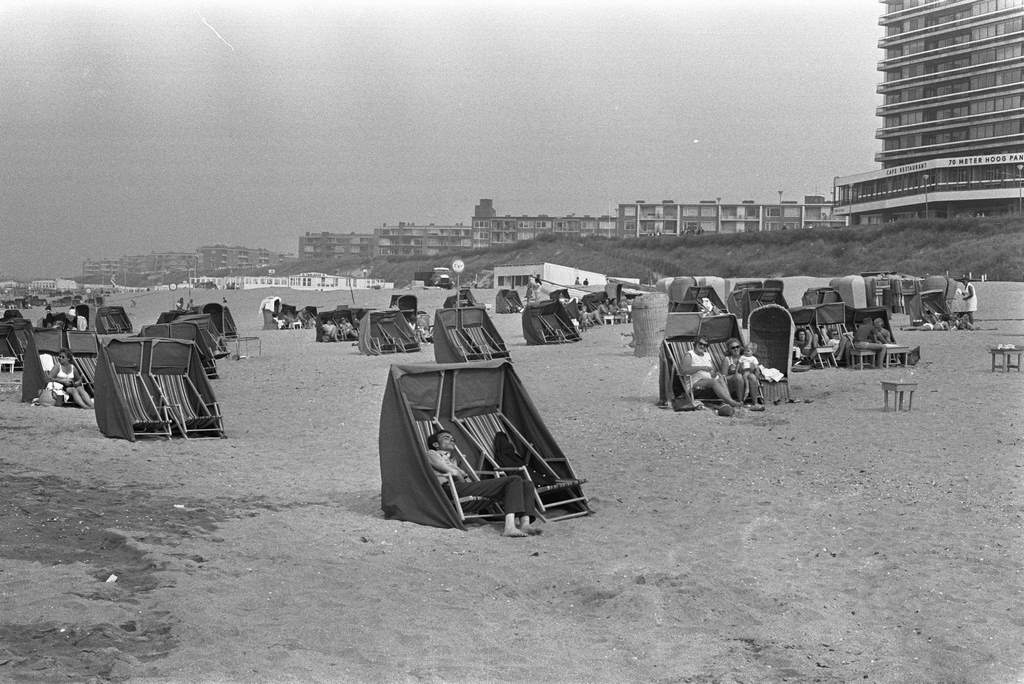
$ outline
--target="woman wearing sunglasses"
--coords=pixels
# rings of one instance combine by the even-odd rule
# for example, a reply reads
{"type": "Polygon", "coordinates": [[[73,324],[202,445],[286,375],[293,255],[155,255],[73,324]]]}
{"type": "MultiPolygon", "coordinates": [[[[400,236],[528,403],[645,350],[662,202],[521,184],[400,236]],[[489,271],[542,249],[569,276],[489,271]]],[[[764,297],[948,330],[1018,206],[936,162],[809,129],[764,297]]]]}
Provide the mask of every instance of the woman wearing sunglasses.
{"type": "Polygon", "coordinates": [[[691,391],[707,388],[713,391],[717,398],[734,408],[742,407],[742,403],[732,398],[723,376],[715,366],[714,362],[709,352],[709,340],[702,336],[695,341],[693,349],[687,351],[682,360],[682,374],[689,378],[691,391]]]}

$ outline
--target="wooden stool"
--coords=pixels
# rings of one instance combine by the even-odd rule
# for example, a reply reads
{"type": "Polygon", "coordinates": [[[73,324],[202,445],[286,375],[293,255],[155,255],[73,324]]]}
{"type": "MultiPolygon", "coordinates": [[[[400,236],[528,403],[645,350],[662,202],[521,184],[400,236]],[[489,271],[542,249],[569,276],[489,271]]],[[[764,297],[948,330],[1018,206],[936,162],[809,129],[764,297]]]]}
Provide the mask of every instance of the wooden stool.
{"type": "Polygon", "coordinates": [[[897,347],[891,346],[886,346],[883,361],[883,367],[889,367],[896,365],[907,367],[910,348],[901,346],[897,347]]]}
{"type": "Polygon", "coordinates": [[[881,381],[881,385],[884,393],[884,406],[883,411],[889,411],[889,391],[893,392],[893,410],[899,412],[903,410],[904,393],[907,393],[907,402],[906,411],[909,412],[912,407],[912,400],[913,394],[917,387],[917,382],[893,381],[881,381]]]}
{"type": "Polygon", "coordinates": [[[1024,353],[1024,349],[1017,347],[1010,348],[1004,347],[1002,348],[990,348],[992,360],[992,373],[999,369],[1007,373],[1011,369],[1015,369],[1021,373],[1021,358],[1024,353]],[[1011,360],[1014,356],[1016,359],[1016,364],[1011,360]]]}
{"type": "Polygon", "coordinates": [[[851,352],[851,368],[862,370],[864,369],[864,363],[865,359],[869,360],[873,369],[875,366],[875,356],[876,352],[872,350],[862,349],[853,349],[851,352]]]}

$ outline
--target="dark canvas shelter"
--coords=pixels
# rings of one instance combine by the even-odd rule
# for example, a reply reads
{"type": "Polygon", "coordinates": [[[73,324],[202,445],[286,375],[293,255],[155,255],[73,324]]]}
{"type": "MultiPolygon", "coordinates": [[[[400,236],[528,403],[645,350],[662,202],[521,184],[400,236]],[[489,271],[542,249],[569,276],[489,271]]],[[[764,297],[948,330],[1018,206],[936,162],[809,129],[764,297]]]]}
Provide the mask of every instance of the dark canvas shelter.
{"type": "Polygon", "coordinates": [[[503,339],[484,308],[479,306],[455,309],[441,309],[436,312],[434,317],[433,340],[435,359],[438,363],[452,363],[509,358],[509,351],[503,339]]]}
{"type": "Polygon", "coordinates": [[[23,318],[21,311],[16,309],[8,309],[3,312],[3,316],[0,320],[5,320],[16,318],[23,318]]]}
{"type": "Polygon", "coordinates": [[[768,287],[767,284],[760,288],[747,288],[743,290],[743,294],[741,302],[742,312],[741,322],[744,328],[748,327],[748,321],[751,312],[759,307],[770,304],[774,304],[786,309],[789,308],[783,295],[783,289],[781,285],[777,287],[768,287]]]}
{"type": "Polygon", "coordinates": [[[748,323],[749,342],[757,345],[756,356],[763,367],[776,369],[784,375],[783,380],[775,382],[761,381],[766,401],[790,400],[789,384],[792,368],[792,350],[796,327],[789,311],[784,307],[774,304],[767,304],[751,311],[748,323]]]}
{"type": "Polygon", "coordinates": [[[449,296],[445,300],[443,308],[447,309],[451,308],[475,306],[478,302],[469,288],[460,288],[457,294],[449,296]]]}
{"type": "Polygon", "coordinates": [[[114,334],[129,333],[133,331],[133,326],[124,308],[120,306],[106,306],[97,308],[95,322],[95,326],[97,334],[114,334]]]}
{"type": "Polygon", "coordinates": [[[944,290],[936,289],[920,291],[908,301],[906,312],[910,319],[911,325],[917,326],[927,322],[933,325],[951,321],[952,316],[944,290]]]}
{"type": "Polygon", "coordinates": [[[411,325],[415,327],[418,314],[418,301],[416,296],[411,294],[397,295],[391,296],[390,307],[401,311],[411,325]]]}
{"type": "Polygon", "coordinates": [[[199,325],[202,331],[201,339],[195,341],[199,344],[203,344],[208,345],[208,351],[215,358],[223,358],[229,354],[224,338],[219,329],[214,322],[210,314],[191,312],[175,320],[182,321],[194,322],[199,325]]]}
{"type": "Polygon", "coordinates": [[[29,321],[23,318],[11,318],[0,324],[0,355],[16,358],[14,370],[23,370],[25,352],[28,346],[28,340],[32,333],[33,327],[29,321]]]}
{"type": "Polygon", "coordinates": [[[501,289],[496,293],[495,308],[495,312],[499,314],[510,313],[517,313],[521,312],[524,306],[519,294],[515,289],[501,289]]]}
{"type": "Polygon", "coordinates": [[[233,338],[237,337],[237,327],[230,311],[228,307],[219,303],[212,302],[202,306],[202,313],[210,316],[210,320],[221,336],[228,338],[233,338]]]}
{"type": "Polygon", "coordinates": [[[870,317],[871,319],[880,318],[883,320],[883,327],[889,331],[895,344],[896,340],[890,321],[890,313],[887,307],[883,306],[875,306],[856,308],[845,306],[845,322],[848,330],[851,332],[855,331],[858,324],[866,317],[870,317]]]}
{"type": "Polygon", "coordinates": [[[842,302],[842,298],[838,290],[828,287],[820,287],[818,288],[808,288],[802,296],[802,304],[806,306],[814,306],[820,304],[842,302]]]}
{"type": "Polygon", "coordinates": [[[736,315],[739,319],[743,319],[743,306],[744,294],[747,289],[760,289],[764,287],[763,281],[743,281],[735,284],[733,288],[727,297],[726,303],[728,312],[736,315]]]}
{"type": "Polygon", "coordinates": [[[190,311],[182,309],[176,309],[162,312],[159,314],[156,322],[159,324],[169,323],[183,316],[188,315],[190,311]]]}
{"type": "Polygon", "coordinates": [[[669,304],[669,312],[697,312],[702,311],[702,302],[706,297],[719,313],[726,313],[727,308],[713,287],[693,285],[687,288],[682,295],[678,295],[678,288],[670,287],[669,304]],[[673,299],[674,296],[681,296],[681,299],[673,299]]]}
{"type": "Polygon", "coordinates": [[[316,313],[315,324],[315,340],[319,342],[327,341],[324,336],[324,323],[328,321],[340,324],[344,321],[351,326],[350,330],[345,336],[344,340],[358,340],[359,321],[370,309],[355,309],[344,307],[339,307],[335,309],[316,313]]]}
{"type": "MultiPolygon", "coordinates": [[[[699,336],[706,336],[710,344],[709,352],[717,368],[726,355],[725,343],[730,338],[742,339],[736,317],[732,314],[723,314],[706,316],[696,312],[670,312],[667,317],[664,340],[659,353],[659,369],[660,373],[659,394],[659,403],[663,405],[673,398],[680,396],[684,393],[673,358],[691,349],[694,342],[699,336]]],[[[697,390],[694,395],[696,399],[706,400],[714,402],[718,400],[710,389],[697,390]]]]}
{"type": "Polygon", "coordinates": [[[602,291],[603,292],[596,292],[588,293],[582,296],[579,301],[580,308],[588,313],[597,311],[602,303],[607,301],[607,293],[602,291]]]}
{"type": "Polygon", "coordinates": [[[31,402],[47,384],[48,379],[39,355],[48,354],[55,357],[62,348],[67,348],[72,352],[73,362],[83,382],[83,387],[89,395],[94,395],[95,371],[99,345],[96,333],[89,331],[64,330],[57,327],[33,330],[28,337],[22,377],[22,402],[31,402]]]}
{"type": "Polygon", "coordinates": [[[216,361],[211,350],[215,345],[209,338],[209,332],[201,322],[180,318],[169,323],[159,323],[142,326],[136,336],[142,338],[161,338],[185,340],[195,343],[200,357],[200,363],[208,378],[218,378],[216,361]]]}
{"type": "MultiPolygon", "coordinates": [[[[397,365],[391,366],[382,404],[379,433],[379,451],[381,471],[381,506],[386,517],[439,527],[465,529],[452,502],[442,488],[425,456],[424,436],[443,428],[452,433],[460,450],[482,462],[480,451],[459,424],[469,416],[500,413],[510,427],[532,443],[547,472],[553,472],[559,479],[578,481],[566,456],[544,423],[521,381],[508,361],[488,361],[465,364],[397,365]]],[[[582,492],[575,486],[576,496],[558,512],[548,509],[548,518],[584,515],[590,512],[582,492]]],[[[564,501],[565,489],[539,494],[545,504],[548,496],[564,501]]],[[[534,478],[540,492],[544,487],[534,478]]]]}
{"type": "Polygon", "coordinates": [[[97,365],[95,391],[95,411],[98,428],[105,436],[133,441],[142,436],[171,437],[174,433],[182,435],[224,436],[221,416],[212,388],[202,367],[198,347],[191,341],[140,337],[111,338],[100,347],[97,365]]]}
{"type": "Polygon", "coordinates": [[[573,324],[569,313],[561,302],[557,300],[548,300],[532,303],[526,306],[522,313],[522,328],[527,345],[556,344],[581,341],[579,333],[573,324]]]}
{"type": "Polygon", "coordinates": [[[408,353],[420,351],[420,344],[417,338],[415,331],[401,312],[396,310],[386,310],[382,311],[371,311],[362,318],[359,328],[358,346],[361,353],[369,355],[378,355],[388,353],[408,353]]]}

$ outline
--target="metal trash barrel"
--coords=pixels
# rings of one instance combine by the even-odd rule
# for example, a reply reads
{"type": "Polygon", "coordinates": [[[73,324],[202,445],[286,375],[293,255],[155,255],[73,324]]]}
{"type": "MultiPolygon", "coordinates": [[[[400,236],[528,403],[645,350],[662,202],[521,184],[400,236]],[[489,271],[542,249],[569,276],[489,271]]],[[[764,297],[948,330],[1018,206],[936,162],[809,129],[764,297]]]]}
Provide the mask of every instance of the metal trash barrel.
{"type": "Polygon", "coordinates": [[[632,314],[634,355],[638,357],[650,357],[659,355],[659,348],[664,336],[669,306],[667,294],[657,293],[646,293],[635,298],[632,304],[632,314]]]}

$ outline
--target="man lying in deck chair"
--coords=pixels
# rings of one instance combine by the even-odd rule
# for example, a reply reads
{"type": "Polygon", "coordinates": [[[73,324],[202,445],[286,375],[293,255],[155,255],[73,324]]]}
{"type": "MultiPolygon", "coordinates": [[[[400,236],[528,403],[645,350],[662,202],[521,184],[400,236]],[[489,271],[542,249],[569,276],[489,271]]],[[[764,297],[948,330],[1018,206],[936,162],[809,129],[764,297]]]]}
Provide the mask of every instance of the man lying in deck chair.
{"type": "Polygon", "coordinates": [[[447,431],[436,431],[427,440],[427,458],[442,485],[447,485],[448,475],[452,475],[458,495],[469,495],[482,496],[501,501],[505,512],[503,536],[510,537],[523,537],[540,534],[542,530],[531,527],[531,517],[535,517],[535,496],[532,483],[512,475],[475,481],[461,468],[457,465],[452,455],[455,444],[452,434],[447,431]]]}

